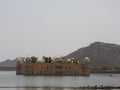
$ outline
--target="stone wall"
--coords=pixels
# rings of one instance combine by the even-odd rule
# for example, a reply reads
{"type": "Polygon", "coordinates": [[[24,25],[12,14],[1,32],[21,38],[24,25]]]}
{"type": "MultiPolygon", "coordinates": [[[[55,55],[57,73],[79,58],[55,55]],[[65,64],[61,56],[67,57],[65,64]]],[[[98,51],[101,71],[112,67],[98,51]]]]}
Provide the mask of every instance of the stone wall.
{"type": "Polygon", "coordinates": [[[76,76],[85,75],[89,75],[89,64],[85,64],[69,63],[62,63],[64,64],[60,63],[26,63],[24,64],[17,64],[16,74],[32,75],[53,75],[58,76],[56,75],[61,76],[73,76],[71,75],[76,76]]]}

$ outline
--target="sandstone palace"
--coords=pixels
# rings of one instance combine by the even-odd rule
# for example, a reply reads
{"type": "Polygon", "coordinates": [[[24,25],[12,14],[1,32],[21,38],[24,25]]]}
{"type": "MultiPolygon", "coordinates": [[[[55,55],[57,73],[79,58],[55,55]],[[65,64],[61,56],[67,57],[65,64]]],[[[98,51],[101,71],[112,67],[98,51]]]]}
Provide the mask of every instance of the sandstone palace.
{"type": "Polygon", "coordinates": [[[54,76],[74,76],[87,75],[88,77],[89,73],[89,63],[90,61],[88,57],[85,57],[84,60],[83,59],[81,63],[78,59],[74,58],[73,58],[66,60],[65,60],[61,57],[57,56],[59,57],[50,58],[52,57],[46,57],[44,56],[41,61],[35,61],[38,59],[35,57],[27,57],[23,59],[24,58],[18,58],[17,61],[16,70],[16,74],[31,75],[41,75],[45,76],[43,75],[54,76]]]}

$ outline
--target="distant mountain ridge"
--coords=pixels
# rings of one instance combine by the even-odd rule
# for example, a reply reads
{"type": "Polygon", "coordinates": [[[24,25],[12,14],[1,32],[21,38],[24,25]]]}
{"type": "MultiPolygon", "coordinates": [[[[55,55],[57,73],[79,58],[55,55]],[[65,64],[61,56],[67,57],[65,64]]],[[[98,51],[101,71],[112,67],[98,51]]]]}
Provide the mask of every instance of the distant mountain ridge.
{"type": "MultiPolygon", "coordinates": [[[[0,62],[0,67],[16,67],[17,61],[16,63],[17,59],[16,57],[14,60],[8,59],[4,61],[0,62]]],[[[19,58],[23,58],[25,57],[21,57],[19,58]]]]}
{"type": "Polygon", "coordinates": [[[0,62],[0,67],[16,67],[16,63],[17,65],[16,60],[17,59],[13,60],[7,59],[7,60],[0,62]]]}
{"type": "Polygon", "coordinates": [[[102,42],[95,42],[86,47],[79,49],[78,50],[73,52],[70,54],[65,56],[65,60],[66,59],[70,58],[75,57],[81,60],[85,57],[89,57],[91,60],[91,67],[107,67],[120,66],[120,45],[115,44],[111,44],[102,42]]]}
{"type": "MultiPolygon", "coordinates": [[[[107,67],[120,66],[120,45],[115,44],[111,44],[102,42],[95,42],[86,47],[81,48],[69,54],[64,57],[66,59],[70,58],[75,57],[79,59],[81,62],[84,58],[85,57],[89,57],[91,60],[91,67],[107,67]]],[[[0,62],[0,68],[1,66],[4,67],[16,67],[16,59],[14,60],[10,60],[8,59],[2,62],[0,62]]]]}

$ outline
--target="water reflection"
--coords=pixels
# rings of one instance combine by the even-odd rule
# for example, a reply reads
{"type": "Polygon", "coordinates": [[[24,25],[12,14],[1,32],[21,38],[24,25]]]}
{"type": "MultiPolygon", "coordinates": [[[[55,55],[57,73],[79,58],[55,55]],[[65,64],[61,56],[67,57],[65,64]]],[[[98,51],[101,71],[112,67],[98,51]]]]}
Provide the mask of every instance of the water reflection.
{"type": "MultiPolygon", "coordinates": [[[[41,89],[35,88],[17,88],[14,90],[39,90],[41,89]]],[[[15,89],[10,89],[13,90],[15,89]]]]}
{"type": "Polygon", "coordinates": [[[115,89],[86,89],[74,88],[48,88],[44,87],[46,88],[20,88],[8,89],[4,89],[7,90],[117,90],[115,89]]]}
{"type": "MultiPolygon", "coordinates": [[[[6,87],[4,88],[0,88],[0,90],[102,90],[100,89],[81,89],[77,88],[78,87],[93,86],[97,85],[98,86],[102,85],[105,86],[116,86],[114,87],[120,86],[120,74],[112,74],[112,76],[109,76],[109,74],[92,74],[88,77],[80,76],[58,76],[60,77],[56,76],[28,76],[20,75],[16,75],[15,71],[11,72],[10,70],[10,72],[0,71],[0,87],[6,87]],[[23,87],[34,87],[32,88],[22,88],[23,87]],[[54,87],[61,87],[59,88],[52,88],[54,87]],[[41,87],[39,88],[33,88],[35,87],[41,87]],[[71,87],[76,87],[76,88],[70,88],[71,87]],[[8,87],[13,87],[11,88],[6,88],[8,87]],[[21,88],[17,88],[17,87],[21,87],[21,88]],[[69,88],[65,88],[65,87],[69,87],[69,88]],[[47,88],[48,87],[50,88],[47,88]]],[[[103,89],[106,90],[119,90],[117,89],[103,89]]]]}

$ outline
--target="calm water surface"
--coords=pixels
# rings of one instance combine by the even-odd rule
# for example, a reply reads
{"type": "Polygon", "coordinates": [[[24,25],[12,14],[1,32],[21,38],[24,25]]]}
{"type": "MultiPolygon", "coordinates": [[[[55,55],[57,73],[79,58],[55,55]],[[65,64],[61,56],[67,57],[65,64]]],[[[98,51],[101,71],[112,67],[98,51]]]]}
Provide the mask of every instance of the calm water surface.
{"type": "MultiPolygon", "coordinates": [[[[89,76],[28,76],[20,75],[16,75],[16,72],[14,71],[0,71],[0,87],[15,87],[13,88],[0,88],[0,90],[81,90],[79,89],[65,88],[68,87],[73,87],[88,86],[88,85],[91,86],[99,85],[110,86],[120,86],[120,74],[110,74],[112,75],[106,74],[92,74],[89,76]],[[39,88],[15,88],[17,87],[41,87],[39,88]],[[54,87],[61,87],[59,88],[52,88],[54,87]],[[47,87],[49,88],[46,88],[47,87]]],[[[88,89],[83,89],[86,90],[88,89]]],[[[111,90],[113,90],[112,88],[111,90]]]]}

